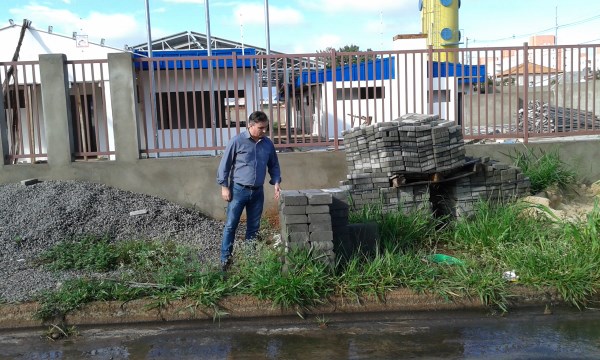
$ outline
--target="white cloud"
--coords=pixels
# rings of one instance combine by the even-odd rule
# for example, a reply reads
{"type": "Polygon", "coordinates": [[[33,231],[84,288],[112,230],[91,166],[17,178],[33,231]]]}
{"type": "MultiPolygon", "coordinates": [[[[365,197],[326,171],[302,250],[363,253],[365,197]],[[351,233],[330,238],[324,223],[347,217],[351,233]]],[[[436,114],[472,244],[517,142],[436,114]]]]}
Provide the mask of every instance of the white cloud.
{"type": "Polygon", "coordinates": [[[74,32],[89,36],[90,41],[97,42],[104,38],[109,45],[119,48],[126,43],[136,42],[144,39],[145,29],[144,17],[140,23],[134,14],[110,14],[97,12],[93,12],[83,17],[66,9],[55,9],[44,6],[36,5],[28,5],[21,8],[10,9],[9,11],[15,19],[26,18],[32,21],[32,26],[37,29],[44,30],[49,26],[53,26],[54,33],[69,36],[74,32]],[[113,26],[117,24],[120,26],[113,26]]]}
{"type": "Polygon", "coordinates": [[[316,46],[316,50],[315,48],[313,51],[326,49],[328,47],[334,48],[338,48],[342,46],[342,38],[336,35],[332,34],[324,34],[315,39],[315,41],[313,42],[316,46]]]}
{"type": "Polygon", "coordinates": [[[363,0],[299,0],[299,3],[306,8],[317,11],[334,12],[370,12],[393,11],[408,10],[412,5],[416,13],[417,5],[417,0],[373,0],[369,1],[363,0]]]}
{"type": "MultiPolygon", "coordinates": [[[[242,21],[244,25],[259,25],[263,26],[265,21],[264,5],[254,4],[243,4],[234,9],[234,16],[236,17],[238,24],[242,21]]],[[[269,5],[269,21],[270,25],[297,25],[303,23],[304,19],[302,14],[297,10],[290,8],[281,8],[269,5]]]]}

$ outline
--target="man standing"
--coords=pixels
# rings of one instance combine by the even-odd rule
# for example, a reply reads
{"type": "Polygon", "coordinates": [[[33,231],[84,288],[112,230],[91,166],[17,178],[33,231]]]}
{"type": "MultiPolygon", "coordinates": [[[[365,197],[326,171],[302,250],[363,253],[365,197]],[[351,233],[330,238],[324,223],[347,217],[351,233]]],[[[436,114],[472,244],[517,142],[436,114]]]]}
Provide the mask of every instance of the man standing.
{"type": "Polygon", "coordinates": [[[226,271],[230,264],[236,232],[242,212],[245,207],[246,211],[247,224],[245,237],[246,241],[255,239],[259,230],[264,201],[263,184],[268,170],[271,179],[269,183],[274,185],[274,199],[279,199],[281,177],[278,159],[273,142],[266,135],[269,125],[268,115],[261,111],[255,111],[250,115],[247,130],[233,137],[227,145],[219,166],[216,180],[221,187],[222,198],[228,202],[226,218],[222,240],[220,261],[222,270],[226,271]]]}

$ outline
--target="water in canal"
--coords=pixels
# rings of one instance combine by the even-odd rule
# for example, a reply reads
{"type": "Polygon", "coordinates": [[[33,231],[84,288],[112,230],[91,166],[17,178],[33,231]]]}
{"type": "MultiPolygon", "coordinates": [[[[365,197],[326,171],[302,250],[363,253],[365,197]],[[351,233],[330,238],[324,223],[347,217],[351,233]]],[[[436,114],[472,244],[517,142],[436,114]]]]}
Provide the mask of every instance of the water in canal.
{"type": "Polygon", "coordinates": [[[295,318],[208,321],[177,323],[164,323],[103,327],[79,327],[79,336],[53,341],[44,336],[45,329],[0,331],[0,359],[328,359],[412,359],[600,359],[600,311],[588,310],[554,309],[552,315],[544,314],[544,308],[512,311],[503,316],[480,312],[427,312],[310,316],[305,319],[295,318]]]}

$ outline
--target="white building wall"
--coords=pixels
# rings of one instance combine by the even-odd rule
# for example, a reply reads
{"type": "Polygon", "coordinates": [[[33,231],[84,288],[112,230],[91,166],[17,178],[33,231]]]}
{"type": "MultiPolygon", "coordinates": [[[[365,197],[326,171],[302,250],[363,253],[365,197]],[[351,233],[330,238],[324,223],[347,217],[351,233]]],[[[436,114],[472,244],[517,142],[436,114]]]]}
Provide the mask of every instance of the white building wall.
{"type": "MultiPolygon", "coordinates": [[[[173,149],[193,147],[202,147],[225,146],[228,139],[238,132],[235,123],[229,128],[216,127],[215,132],[211,129],[165,129],[154,131],[156,126],[152,124],[152,106],[150,94],[151,88],[149,71],[140,71],[142,84],[139,88],[144,91],[143,97],[144,101],[143,108],[144,114],[140,114],[140,119],[145,119],[145,126],[147,134],[141,133],[142,141],[149,140],[146,145],[148,149],[162,148],[167,149],[173,149]]],[[[207,91],[211,86],[208,69],[192,69],[182,70],[172,71],[160,70],[155,72],[156,92],[178,92],[182,93],[194,91],[207,91]]],[[[244,72],[238,69],[238,78],[233,77],[233,69],[221,69],[213,73],[213,86],[215,90],[215,101],[217,101],[216,91],[234,90],[237,81],[237,90],[244,90],[246,114],[248,114],[258,107],[259,99],[261,95],[260,88],[257,88],[258,80],[253,71],[248,70],[244,72]]],[[[193,152],[163,152],[159,156],[206,155],[214,155],[214,150],[193,152]]],[[[202,104],[197,102],[198,116],[202,115],[202,104]]],[[[205,108],[211,107],[209,103],[204,103],[205,108]]],[[[159,112],[158,103],[157,108],[157,115],[159,112]]],[[[194,104],[188,104],[190,108],[194,104]]],[[[240,132],[246,128],[240,128],[240,132]]]]}
{"type": "MultiPolygon", "coordinates": [[[[371,116],[373,123],[392,121],[407,113],[429,113],[428,103],[427,52],[414,53],[409,50],[424,50],[426,46],[426,39],[418,36],[409,36],[394,41],[394,50],[401,50],[391,56],[395,75],[393,79],[344,82],[339,81],[334,84],[326,82],[317,86],[323,94],[320,98],[320,105],[312,120],[312,134],[332,139],[335,133],[336,125],[338,136],[345,130],[361,124],[363,120],[350,117],[348,113],[365,116],[371,116]],[[341,89],[359,88],[362,87],[383,87],[383,99],[359,99],[337,100],[334,105],[334,91],[341,89]]],[[[456,121],[456,99],[458,90],[454,83],[454,78],[433,79],[433,88],[431,93],[433,97],[433,113],[438,114],[444,119],[456,121]]]]}

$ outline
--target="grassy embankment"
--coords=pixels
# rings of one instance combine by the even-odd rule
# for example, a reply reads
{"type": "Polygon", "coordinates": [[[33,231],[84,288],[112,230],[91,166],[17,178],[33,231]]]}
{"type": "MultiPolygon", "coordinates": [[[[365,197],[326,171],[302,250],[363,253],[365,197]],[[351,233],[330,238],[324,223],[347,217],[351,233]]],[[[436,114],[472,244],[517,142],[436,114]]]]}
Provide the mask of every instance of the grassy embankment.
{"type": "MultiPolygon", "coordinates": [[[[195,250],[175,244],[140,240],[112,243],[107,239],[90,237],[66,240],[48,251],[39,259],[41,265],[53,271],[79,269],[98,274],[120,269],[116,278],[92,276],[65,282],[60,289],[42,294],[38,299],[41,305],[36,317],[45,321],[61,317],[91,301],[150,299],[150,307],[161,307],[177,299],[188,299],[204,309],[211,309],[216,318],[223,314],[218,302],[225,297],[242,294],[270,300],[277,306],[304,310],[326,302],[333,294],[358,303],[366,294],[384,301],[389,290],[407,288],[419,293],[437,294],[451,301],[458,298],[477,298],[492,308],[507,311],[512,287],[516,284],[503,278],[503,272],[512,271],[518,276],[518,285],[534,289],[558,291],[564,300],[578,307],[585,307],[600,285],[600,208],[598,202],[585,221],[571,224],[549,216],[538,215],[550,212],[537,204],[538,216],[524,210],[532,206],[520,202],[503,204],[481,202],[474,217],[451,222],[424,212],[417,212],[405,215],[400,212],[383,214],[376,205],[359,213],[350,214],[352,222],[377,221],[382,242],[374,254],[359,254],[341,261],[333,268],[325,265],[306,251],[288,254],[287,268],[283,271],[278,250],[260,243],[255,248],[244,248],[237,252],[235,264],[226,276],[215,268],[207,268],[194,257],[195,250]],[[452,263],[434,261],[436,254],[451,255],[452,263]]],[[[512,158],[531,179],[533,193],[551,186],[565,187],[575,182],[574,174],[559,159],[557,153],[537,154],[529,153],[512,158]]]]}

